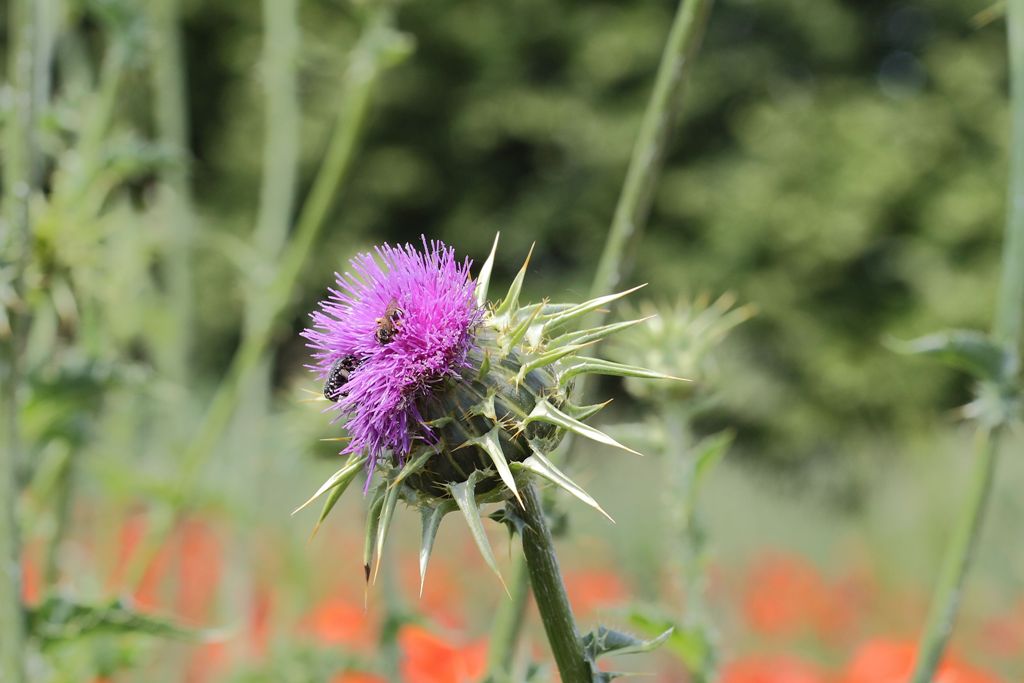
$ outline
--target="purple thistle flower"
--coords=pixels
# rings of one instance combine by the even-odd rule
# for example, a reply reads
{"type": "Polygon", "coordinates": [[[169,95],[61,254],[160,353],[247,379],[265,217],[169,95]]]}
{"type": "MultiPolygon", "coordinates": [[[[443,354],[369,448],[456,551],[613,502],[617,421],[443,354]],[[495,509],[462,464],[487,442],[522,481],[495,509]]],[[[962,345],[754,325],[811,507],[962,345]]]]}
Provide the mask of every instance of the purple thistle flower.
{"type": "Polygon", "coordinates": [[[470,261],[456,262],[454,249],[424,237],[422,251],[410,244],[399,246],[383,245],[375,248],[376,257],[364,252],[350,260],[351,272],[336,275],[337,289],[329,289],[329,295],[311,315],[313,325],[303,332],[316,362],[310,366],[325,381],[336,361],[350,356],[357,363],[333,409],[338,410],[352,439],[342,453],[366,452],[371,473],[379,457],[388,449],[400,460],[411,450],[413,438],[432,438],[418,411],[415,403],[439,383],[458,374],[466,365],[467,355],[474,342],[474,332],[483,315],[474,298],[475,285],[470,276],[470,261]],[[391,305],[397,304],[393,336],[382,340],[377,333],[391,305]]]}

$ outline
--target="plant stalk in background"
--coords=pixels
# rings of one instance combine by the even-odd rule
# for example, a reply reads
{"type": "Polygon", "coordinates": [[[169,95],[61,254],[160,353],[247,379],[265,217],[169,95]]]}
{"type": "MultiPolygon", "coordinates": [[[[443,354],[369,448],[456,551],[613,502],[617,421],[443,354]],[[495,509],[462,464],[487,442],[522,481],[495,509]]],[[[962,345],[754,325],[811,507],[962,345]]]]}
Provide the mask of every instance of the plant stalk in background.
{"type": "MultiPolygon", "coordinates": [[[[913,683],[930,683],[940,663],[954,625],[966,576],[978,539],[994,478],[999,443],[1004,424],[1000,421],[995,423],[983,423],[978,427],[970,489],[947,549],[912,679],[913,683]]],[[[1024,308],[1024,0],[1009,0],[1007,8],[1012,124],[1010,173],[1002,275],[993,332],[994,341],[1014,359],[1019,359],[1024,308]]],[[[1019,392],[1020,375],[1010,379],[1017,387],[996,387],[996,393],[1019,392]]]]}
{"type": "Polygon", "coordinates": [[[190,185],[189,135],[184,57],[181,52],[180,0],[156,0],[150,4],[154,35],[152,61],[152,83],[155,119],[159,140],[173,154],[176,160],[165,169],[158,199],[164,214],[164,228],[168,245],[166,253],[169,281],[167,303],[171,316],[162,348],[163,369],[174,382],[184,385],[188,382],[188,363],[191,345],[192,314],[191,251],[194,242],[195,222],[190,185]]]}
{"type": "MultiPolygon", "coordinates": [[[[608,235],[590,290],[591,297],[613,290],[628,276],[632,253],[642,236],[648,217],[652,198],[668,146],[682,106],[686,80],[701,43],[714,0],[680,0],[660,62],[652,94],[644,114],[608,235]]],[[[500,606],[492,634],[489,658],[489,672],[492,677],[506,674],[518,642],[522,620],[515,616],[524,613],[527,596],[527,585],[524,580],[512,584],[511,599],[500,606]]],[[[601,311],[594,311],[586,320],[586,326],[595,327],[602,323],[607,314],[601,311]]],[[[575,395],[585,398],[586,377],[579,377],[575,395]]],[[[516,566],[513,571],[518,575],[524,572],[523,566],[516,566]]],[[[563,449],[567,451],[573,442],[571,435],[563,449]]],[[[516,558],[517,565],[523,562],[523,558],[516,558]]]]}
{"type": "MultiPolygon", "coordinates": [[[[646,225],[652,199],[672,134],[684,101],[683,95],[688,74],[699,49],[714,0],[681,0],[662,57],[651,98],[644,115],[608,236],[591,288],[591,297],[599,292],[614,291],[629,272],[633,253],[646,225]]],[[[594,320],[600,321],[599,314],[594,313],[594,320]]]]}

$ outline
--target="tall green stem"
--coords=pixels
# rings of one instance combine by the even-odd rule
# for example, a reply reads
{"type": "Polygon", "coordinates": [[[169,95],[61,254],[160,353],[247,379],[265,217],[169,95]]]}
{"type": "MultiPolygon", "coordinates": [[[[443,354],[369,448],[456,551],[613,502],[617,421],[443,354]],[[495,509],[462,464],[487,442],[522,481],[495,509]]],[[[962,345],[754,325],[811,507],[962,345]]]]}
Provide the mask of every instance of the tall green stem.
{"type": "MultiPolygon", "coordinates": [[[[258,212],[252,240],[258,254],[258,264],[246,289],[249,294],[245,301],[245,337],[250,336],[259,330],[268,315],[273,315],[266,292],[274,267],[287,241],[291,217],[294,208],[298,170],[301,118],[297,89],[297,69],[300,39],[297,0],[262,0],[264,30],[262,64],[264,104],[262,174],[258,212]]],[[[231,438],[241,446],[237,452],[246,458],[267,450],[259,447],[265,443],[262,429],[270,404],[272,368],[272,354],[263,354],[247,385],[242,390],[236,425],[231,438]]],[[[253,482],[239,477],[235,490],[252,490],[253,482]]]]}
{"type": "Polygon", "coordinates": [[[994,476],[997,448],[998,434],[987,428],[982,428],[977,432],[970,492],[957,522],[947,550],[932,606],[922,640],[913,678],[913,683],[930,683],[940,662],[955,622],[965,579],[977,541],[994,476]]]}
{"type": "Polygon", "coordinates": [[[669,522],[672,536],[679,539],[673,546],[678,553],[673,564],[680,594],[685,597],[685,605],[678,622],[689,629],[697,629],[704,637],[705,648],[687,664],[692,683],[704,683],[715,680],[718,652],[713,637],[713,627],[707,611],[706,588],[706,543],[698,512],[698,466],[691,426],[693,415],[681,401],[664,400],[660,416],[666,432],[666,447],[664,452],[665,506],[670,514],[669,522]]]}
{"type": "Polygon", "coordinates": [[[396,53],[405,43],[392,26],[393,18],[390,8],[378,6],[353,52],[338,117],[325,157],[301,212],[293,235],[282,255],[280,264],[266,293],[266,314],[245,334],[224,378],[218,387],[195,436],[183,454],[172,507],[155,520],[126,574],[130,585],[139,582],[160,545],[172,528],[189,492],[194,488],[197,476],[219,443],[234,414],[242,387],[246,386],[272,339],[275,322],[290,302],[294,285],[322,227],[351,163],[359,134],[363,127],[371,98],[380,75],[393,61],[396,53]]]}
{"type": "MultiPolygon", "coordinates": [[[[291,216],[294,206],[299,153],[300,112],[297,89],[297,69],[300,35],[297,20],[298,0],[264,0],[262,4],[264,32],[262,67],[264,83],[264,138],[259,209],[253,236],[263,264],[271,264],[277,259],[287,240],[291,216]]],[[[260,293],[247,302],[247,324],[251,327],[257,326],[256,320],[266,308],[262,293],[266,282],[256,282],[254,289],[260,293]]]]}
{"type": "Polygon", "coordinates": [[[1024,2],[1020,0],[1009,0],[1007,11],[1010,71],[1012,130],[1008,208],[1003,254],[1002,277],[998,298],[998,307],[994,330],[996,339],[1016,351],[1020,350],[1024,312],[1024,2]]]}
{"type": "MultiPolygon", "coordinates": [[[[947,550],[912,678],[913,683],[930,683],[938,666],[954,626],[965,579],[978,537],[994,478],[1001,427],[982,425],[977,433],[970,490],[947,550]]],[[[995,340],[1019,355],[1024,317],[1024,0],[1009,0],[1007,10],[1012,125],[1007,218],[1005,232],[1002,275],[993,332],[995,340]]]]}
{"type": "Polygon", "coordinates": [[[523,515],[526,526],[522,533],[523,548],[532,588],[545,630],[563,683],[592,683],[593,677],[591,666],[585,655],[565,589],[554,548],[552,537],[546,521],[542,504],[534,486],[530,484],[520,489],[525,511],[523,515]]]}
{"type": "Polygon", "coordinates": [[[38,64],[40,7],[31,0],[12,0],[8,17],[9,46],[8,75],[11,102],[5,121],[3,181],[3,208],[7,226],[0,238],[0,291],[7,300],[2,304],[10,309],[8,318],[0,320],[0,398],[3,412],[3,441],[0,445],[0,683],[22,683],[25,679],[24,657],[25,623],[21,591],[21,557],[16,515],[21,444],[18,415],[25,327],[23,275],[29,252],[30,230],[29,203],[34,190],[38,165],[35,122],[38,107],[44,97],[34,80],[41,70],[38,64]]]}
{"type": "Polygon", "coordinates": [[[679,5],[664,49],[651,98],[644,115],[604,249],[591,288],[591,296],[598,296],[612,291],[620,285],[628,271],[632,253],[641,236],[647,220],[653,195],[662,166],[666,150],[682,105],[686,78],[699,48],[714,0],[682,0],[679,5]]]}

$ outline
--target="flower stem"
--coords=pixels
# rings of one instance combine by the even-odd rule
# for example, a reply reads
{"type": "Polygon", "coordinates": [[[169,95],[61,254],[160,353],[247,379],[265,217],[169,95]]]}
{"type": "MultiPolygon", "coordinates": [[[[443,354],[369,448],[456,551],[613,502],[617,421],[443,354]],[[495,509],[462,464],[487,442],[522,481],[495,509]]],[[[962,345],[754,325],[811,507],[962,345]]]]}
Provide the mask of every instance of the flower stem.
{"type": "Polygon", "coordinates": [[[521,534],[526,564],[537,605],[563,683],[592,683],[593,675],[590,664],[585,655],[562,579],[550,532],[539,495],[531,483],[521,489],[526,526],[521,534]]]}
{"type": "MultiPolygon", "coordinates": [[[[952,632],[965,579],[980,530],[994,478],[1001,427],[981,425],[976,436],[971,488],[949,545],[927,623],[922,638],[912,683],[927,683],[932,680],[952,632]]],[[[995,340],[1014,353],[1019,353],[1024,312],[1024,0],[1009,0],[1007,10],[1012,121],[1011,160],[1002,272],[997,311],[993,332],[995,340]]]]}
{"type": "Polygon", "coordinates": [[[273,337],[274,325],[290,301],[294,285],[311,250],[349,168],[380,74],[394,63],[395,53],[402,38],[393,27],[393,11],[388,5],[379,5],[373,10],[359,41],[353,50],[346,85],[342,93],[342,103],[324,159],[301,211],[292,237],[282,253],[280,264],[266,292],[266,312],[245,334],[224,378],[218,387],[195,436],[182,455],[181,473],[177,481],[171,509],[163,509],[150,528],[126,574],[128,585],[138,584],[163,541],[170,532],[202,468],[216,448],[230,423],[243,387],[247,385],[273,337]]]}

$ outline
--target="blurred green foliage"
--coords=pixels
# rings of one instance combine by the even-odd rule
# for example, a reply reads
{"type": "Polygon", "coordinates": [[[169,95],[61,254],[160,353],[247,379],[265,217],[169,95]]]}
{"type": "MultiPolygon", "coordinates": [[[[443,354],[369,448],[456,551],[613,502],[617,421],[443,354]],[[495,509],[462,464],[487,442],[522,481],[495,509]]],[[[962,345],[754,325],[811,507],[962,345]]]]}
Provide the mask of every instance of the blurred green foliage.
{"type": "MultiPolygon", "coordinates": [[[[652,282],[651,294],[730,290],[763,312],[735,336],[725,408],[713,421],[741,423],[740,439],[759,453],[788,459],[837,450],[851,432],[924,428],[937,412],[966,398],[964,381],[893,355],[879,343],[887,335],[905,338],[941,327],[986,327],[992,312],[1003,207],[1007,118],[1002,24],[971,25],[985,2],[814,2],[725,0],[716,6],[684,115],[636,262],[634,280],[652,282]]],[[[481,258],[497,228],[504,231],[508,246],[497,277],[509,277],[531,242],[537,241],[532,294],[584,289],[596,263],[674,5],[670,2],[580,3],[522,0],[511,3],[409,3],[400,8],[399,25],[417,40],[416,54],[387,78],[350,186],[341,197],[293,313],[297,329],[329,276],[358,247],[383,239],[406,240],[426,232],[481,258]]],[[[185,20],[196,191],[207,229],[249,234],[260,173],[259,10],[255,3],[188,3],[185,20]]],[[[305,2],[302,7],[303,181],[310,181],[336,104],[338,63],[355,33],[350,11],[338,2],[305,2]]],[[[200,315],[216,340],[202,349],[206,373],[219,366],[234,343],[238,292],[225,284],[223,256],[206,254],[200,315]]],[[[282,347],[296,360],[300,345],[282,336],[282,347]]]]}

